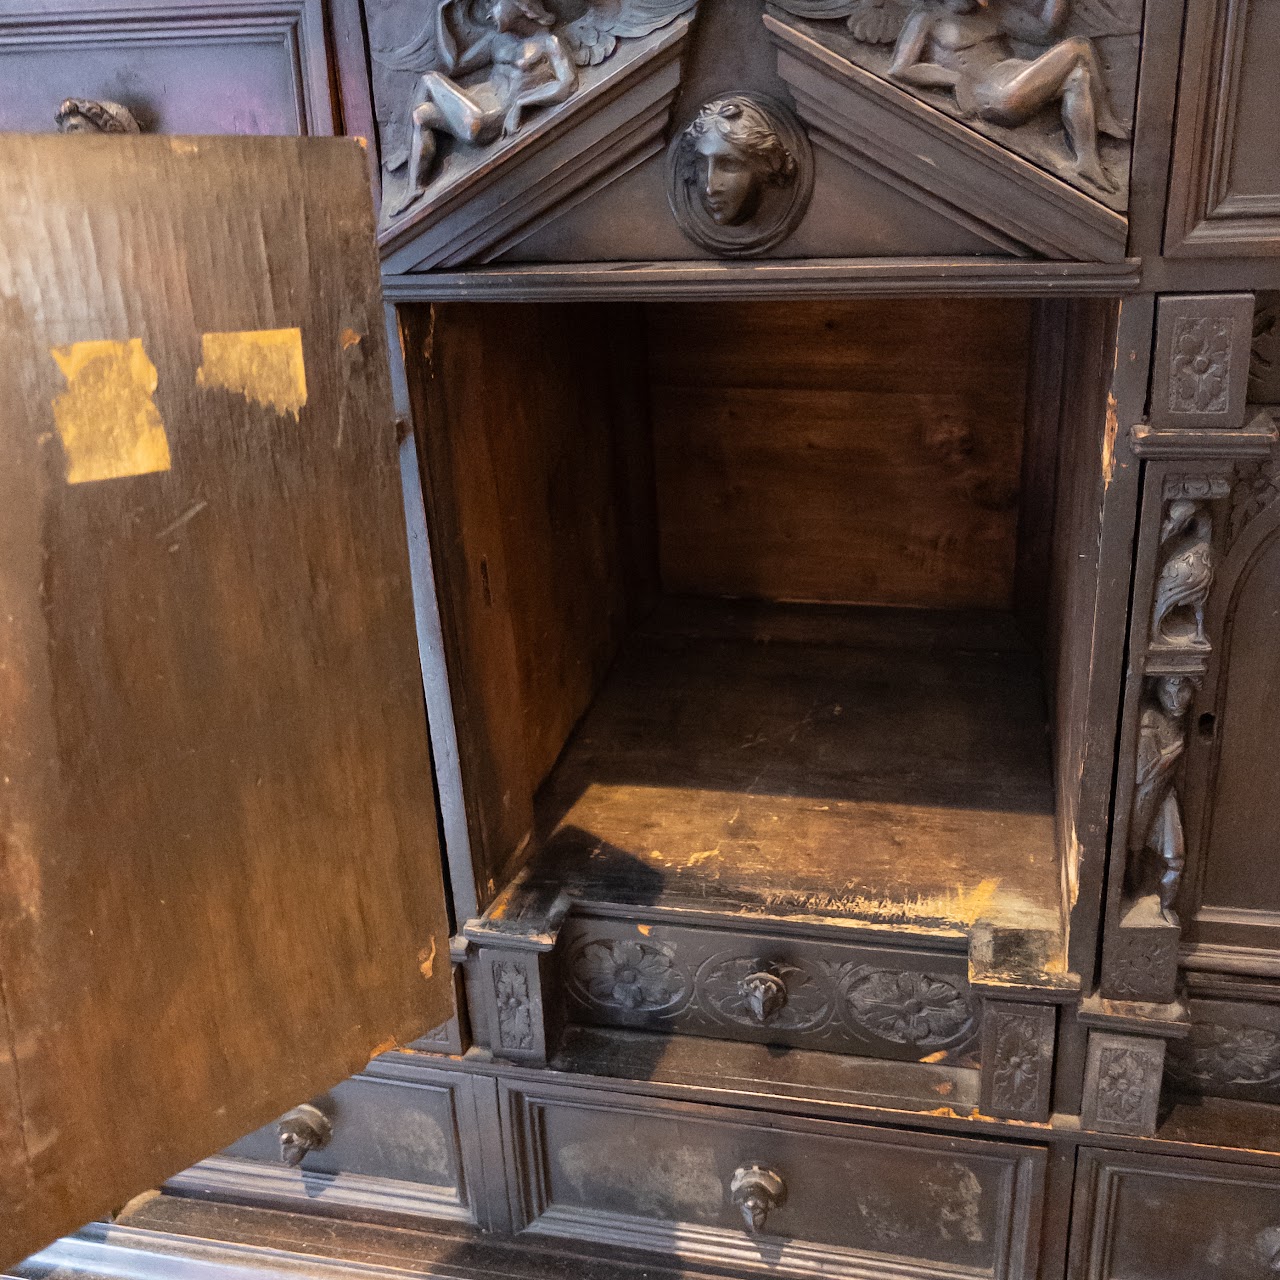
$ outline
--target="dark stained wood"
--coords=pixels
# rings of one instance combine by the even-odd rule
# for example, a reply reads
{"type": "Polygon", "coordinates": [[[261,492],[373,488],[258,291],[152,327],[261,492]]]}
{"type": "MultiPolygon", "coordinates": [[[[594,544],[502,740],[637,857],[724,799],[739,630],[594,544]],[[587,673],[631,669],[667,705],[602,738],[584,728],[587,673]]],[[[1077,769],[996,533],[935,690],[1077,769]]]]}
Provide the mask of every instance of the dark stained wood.
{"type": "Polygon", "coordinates": [[[734,1274],[873,1275],[892,1266],[903,1275],[936,1273],[946,1267],[999,1280],[1034,1280],[1046,1156],[1044,1146],[761,1114],[757,1111],[650,1099],[638,1108],[554,1078],[502,1083],[503,1116],[511,1148],[525,1153],[516,1182],[520,1219],[527,1231],[601,1243],[670,1251],[677,1223],[680,1257],[732,1267],[734,1274]],[[778,1193],[757,1233],[748,1233],[731,1191],[743,1171],[754,1168],[770,1172],[778,1193]]]}
{"type": "Polygon", "coordinates": [[[1187,10],[1164,251],[1168,256],[1249,254],[1274,255],[1280,242],[1280,164],[1273,133],[1272,69],[1280,49],[1280,12],[1263,0],[1190,0],[1187,10]]]}
{"type": "Polygon", "coordinates": [[[0,139],[0,385],[6,406],[0,489],[0,778],[0,989],[4,1018],[0,1042],[0,1260],[10,1262],[353,1072],[377,1049],[412,1039],[449,1015],[448,947],[386,360],[364,155],[353,142],[314,140],[13,137],[0,139]],[[169,468],[68,484],[69,460],[120,461],[119,437],[100,433],[114,402],[100,387],[73,451],[50,406],[69,389],[50,350],[94,340],[134,341],[159,382],[152,401],[168,442],[169,468]],[[305,404],[279,412],[298,384],[246,378],[247,393],[197,382],[203,335],[298,328],[305,367],[305,404]]]}
{"type": "Polygon", "coordinates": [[[591,307],[520,308],[455,304],[405,313],[407,346],[422,357],[414,387],[430,517],[458,715],[481,905],[504,883],[532,825],[532,798],[593,696],[651,579],[652,533],[645,527],[647,427],[638,367],[613,327],[627,315],[591,307]]]}
{"type": "Polygon", "coordinates": [[[1280,872],[1274,855],[1280,844],[1280,783],[1275,752],[1277,727],[1280,723],[1280,646],[1276,642],[1277,620],[1280,616],[1280,537],[1274,535],[1263,545],[1238,588],[1238,596],[1229,624],[1230,663],[1218,706],[1217,792],[1213,802],[1206,847],[1202,905],[1254,911],[1273,916],[1272,927],[1280,926],[1280,872]],[[1259,806],[1258,797],[1267,797],[1269,802],[1259,806]]]}
{"type": "Polygon", "coordinates": [[[1056,921],[1058,894],[1047,736],[1036,657],[1021,645],[1008,619],[911,611],[693,605],[672,601],[633,636],[538,801],[543,843],[535,873],[583,899],[897,924],[918,929],[967,927],[980,917],[1015,922],[1056,921]]]}
{"type": "MultiPolygon", "coordinates": [[[[1115,743],[1114,705],[1119,693],[1123,641],[1122,626],[1128,589],[1136,467],[1127,466],[1116,438],[1120,420],[1105,391],[1116,363],[1116,306],[1097,299],[1070,303],[1063,320],[1065,364],[1056,471],[1056,500],[1046,603],[1045,654],[1046,684],[1053,716],[1057,838],[1070,900],[1090,903],[1072,922],[1072,967],[1083,973],[1092,968],[1096,933],[1095,903],[1101,893],[1109,816],[1109,790],[1115,743]],[[1104,544],[1098,540],[1099,520],[1109,513],[1120,529],[1104,544]],[[1103,667],[1098,660],[1099,647],[1104,645],[1111,663],[1103,667]],[[1125,549],[1103,561],[1117,543],[1125,549]],[[1103,573],[1123,575],[1115,582],[1103,573]]],[[[1134,330],[1144,323],[1135,307],[1134,330]]],[[[1124,374],[1136,377],[1127,361],[1124,374]]],[[[1137,412],[1130,398],[1126,411],[1137,412]]]]}
{"type": "Polygon", "coordinates": [[[1230,550],[1223,556],[1213,589],[1209,626],[1220,641],[1192,710],[1183,787],[1190,857],[1182,895],[1185,940],[1195,949],[1197,967],[1223,965],[1237,972],[1274,975],[1280,965],[1280,888],[1274,852],[1280,835],[1275,744],[1280,712],[1276,635],[1277,612],[1280,608],[1280,515],[1274,466],[1265,465],[1239,478],[1233,505],[1230,550]]]}
{"type": "Polygon", "coordinates": [[[758,598],[947,607],[1009,607],[1012,597],[1030,314],[1027,304],[965,300],[652,306],[649,316],[662,569],[667,590],[758,598]]]}
{"type": "Polygon", "coordinates": [[[338,120],[338,86],[331,82],[323,0],[225,0],[213,7],[200,0],[164,0],[163,4],[138,6],[119,0],[86,5],[82,0],[22,0],[6,4],[0,14],[0,76],[7,88],[0,102],[0,131],[54,131],[54,111],[64,97],[115,100],[132,109],[144,131],[172,134],[331,135],[338,120]]]}

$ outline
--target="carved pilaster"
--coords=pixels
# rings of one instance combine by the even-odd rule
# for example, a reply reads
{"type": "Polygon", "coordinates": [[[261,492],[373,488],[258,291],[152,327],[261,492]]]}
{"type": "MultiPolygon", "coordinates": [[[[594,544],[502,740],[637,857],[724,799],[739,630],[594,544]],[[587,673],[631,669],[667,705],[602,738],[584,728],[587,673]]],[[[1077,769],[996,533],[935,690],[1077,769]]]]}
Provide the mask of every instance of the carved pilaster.
{"type": "Polygon", "coordinates": [[[468,960],[467,991],[474,1039],[498,1057],[521,1063],[544,1066],[558,1039],[562,1021],[552,954],[542,949],[475,946],[468,960]]]}
{"type": "Polygon", "coordinates": [[[1156,1128],[1166,1046],[1163,1039],[1096,1031],[1089,1033],[1082,1115],[1083,1127],[1099,1132],[1151,1136],[1156,1128]]]}
{"type": "Polygon", "coordinates": [[[1137,722],[1131,733],[1132,771],[1120,779],[1129,788],[1120,909],[1104,940],[1101,992],[1108,999],[1162,1004],[1176,998],[1180,925],[1175,907],[1187,860],[1182,779],[1190,711],[1215,645],[1208,619],[1220,546],[1224,540],[1234,473],[1228,465],[1156,471],[1146,491],[1158,500],[1159,522],[1143,535],[1155,544],[1146,627],[1137,630],[1134,643],[1141,654],[1137,722]]]}
{"type": "Polygon", "coordinates": [[[988,1000],[984,1007],[981,1048],[982,1064],[981,1091],[981,1111],[991,1116],[1034,1122],[1045,1122],[1050,1114],[1057,1010],[1052,1006],[988,1000]]]}

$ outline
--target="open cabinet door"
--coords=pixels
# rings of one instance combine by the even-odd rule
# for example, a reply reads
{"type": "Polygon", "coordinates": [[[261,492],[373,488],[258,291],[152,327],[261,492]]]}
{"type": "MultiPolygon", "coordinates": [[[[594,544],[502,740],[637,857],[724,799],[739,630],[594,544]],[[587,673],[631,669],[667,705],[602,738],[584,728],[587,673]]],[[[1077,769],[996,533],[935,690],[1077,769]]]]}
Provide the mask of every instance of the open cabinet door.
{"type": "Polygon", "coordinates": [[[0,148],[0,1265],[24,1256],[359,1069],[372,1054],[420,1034],[450,1016],[447,932],[366,160],[355,142],[327,139],[6,136],[0,148]]]}

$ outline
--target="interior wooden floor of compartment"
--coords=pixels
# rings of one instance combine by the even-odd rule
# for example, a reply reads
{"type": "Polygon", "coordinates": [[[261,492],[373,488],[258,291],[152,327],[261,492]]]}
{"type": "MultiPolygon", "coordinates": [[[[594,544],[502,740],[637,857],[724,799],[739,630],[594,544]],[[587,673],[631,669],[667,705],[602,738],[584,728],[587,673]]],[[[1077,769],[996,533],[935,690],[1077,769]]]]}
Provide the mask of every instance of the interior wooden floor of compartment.
{"type": "MultiPolygon", "coordinates": [[[[538,797],[535,858],[515,894],[555,885],[578,901],[957,930],[982,920],[1054,928],[1060,901],[1049,743],[1038,655],[1021,640],[1011,617],[999,613],[762,604],[672,598],[634,632],[538,797]]],[[[520,910],[500,900],[496,913],[520,910]]]]}

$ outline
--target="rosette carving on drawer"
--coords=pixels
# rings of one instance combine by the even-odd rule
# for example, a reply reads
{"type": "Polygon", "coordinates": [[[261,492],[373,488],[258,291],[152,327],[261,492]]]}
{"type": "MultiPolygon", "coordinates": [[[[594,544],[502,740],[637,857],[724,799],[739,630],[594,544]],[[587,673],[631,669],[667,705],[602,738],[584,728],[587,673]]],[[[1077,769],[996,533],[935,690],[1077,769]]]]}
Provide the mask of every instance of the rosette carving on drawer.
{"type": "Polygon", "coordinates": [[[974,1032],[975,1012],[967,993],[952,981],[926,972],[889,970],[862,966],[849,971],[842,983],[844,1013],[856,1030],[872,1038],[914,1048],[938,1048],[952,1045],[971,1036],[974,1032]]]}
{"type": "Polygon", "coordinates": [[[629,939],[602,939],[585,943],[570,955],[568,966],[569,981],[576,995],[586,1003],[606,1010],[634,1013],[673,1013],[686,1002],[692,987],[688,972],[676,961],[673,947],[629,939]]]}

